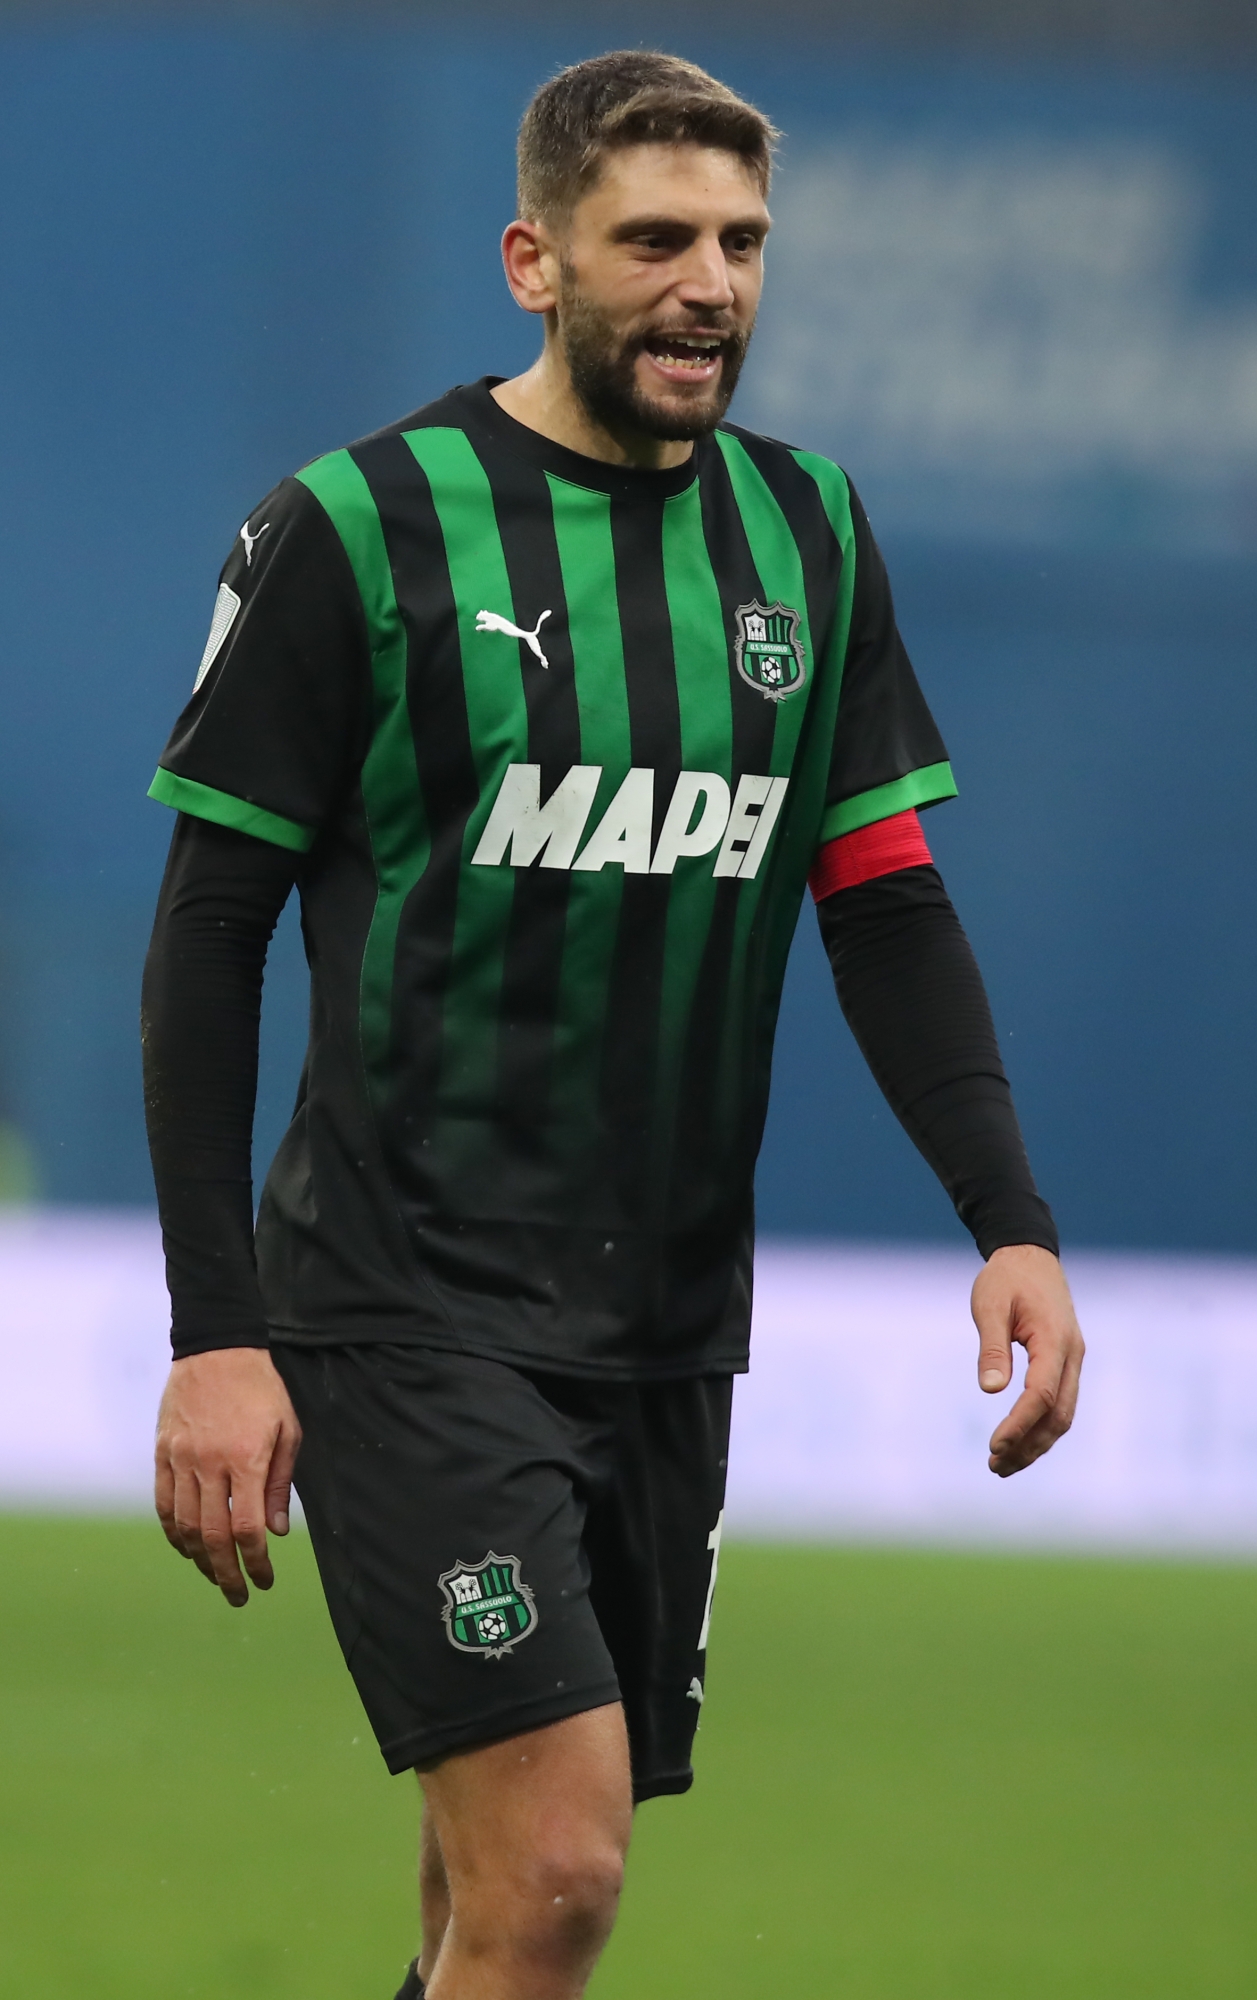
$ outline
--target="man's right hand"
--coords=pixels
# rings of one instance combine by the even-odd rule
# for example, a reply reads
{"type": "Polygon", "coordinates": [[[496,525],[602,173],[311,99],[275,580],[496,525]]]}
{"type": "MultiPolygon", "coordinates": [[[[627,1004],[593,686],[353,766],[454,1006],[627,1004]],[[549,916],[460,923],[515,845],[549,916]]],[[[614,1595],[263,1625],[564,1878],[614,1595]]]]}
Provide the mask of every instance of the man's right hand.
{"type": "Polygon", "coordinates": [[[301,1434],[288,1393],[266,1349],[229,1347],[174,1361],[162,1401],[156,1440],[155,1505],[168,1541],[216,1585],[233,1606],[245,1605],[249,1593],[243,1570],[259,1589],[269,1589],[275,1580],[267,1549],[267,1529],[280,1536],[288,1533],[290,1486],[301,1434]]]}

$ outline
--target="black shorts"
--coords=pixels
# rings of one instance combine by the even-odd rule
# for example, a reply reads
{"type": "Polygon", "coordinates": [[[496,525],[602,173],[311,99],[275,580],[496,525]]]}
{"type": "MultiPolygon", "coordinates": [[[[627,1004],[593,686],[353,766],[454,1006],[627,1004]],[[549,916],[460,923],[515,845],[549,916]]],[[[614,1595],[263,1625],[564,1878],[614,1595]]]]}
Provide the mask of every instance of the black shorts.
{"type": "Polygon", "coordinates": [[[605,1383],[522,1370],[489,1360],[396,1344],[305,1348],[276,1344],[272,1351],[304,1430],[296,1477],[336,1632],[387,1765],[394,1774],[612,1702],[624,1702],[637,1799],[689,1789],[723,1506],[732,1383],[728,1376],[661,1383],[605,1383]]]}

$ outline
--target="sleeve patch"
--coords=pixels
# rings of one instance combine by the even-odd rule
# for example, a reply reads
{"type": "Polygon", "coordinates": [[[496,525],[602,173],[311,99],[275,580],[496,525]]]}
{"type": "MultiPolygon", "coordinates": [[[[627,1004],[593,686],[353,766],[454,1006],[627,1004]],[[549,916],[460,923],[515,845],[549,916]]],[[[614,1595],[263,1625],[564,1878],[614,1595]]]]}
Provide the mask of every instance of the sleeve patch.
{"type": "Polygon", "coordinates": [[[242,598],[225,583],[221,583],[215,601],[210,630],[194,684],[193,693],[198,691],[223,645],[241,608],[242,598]]]}

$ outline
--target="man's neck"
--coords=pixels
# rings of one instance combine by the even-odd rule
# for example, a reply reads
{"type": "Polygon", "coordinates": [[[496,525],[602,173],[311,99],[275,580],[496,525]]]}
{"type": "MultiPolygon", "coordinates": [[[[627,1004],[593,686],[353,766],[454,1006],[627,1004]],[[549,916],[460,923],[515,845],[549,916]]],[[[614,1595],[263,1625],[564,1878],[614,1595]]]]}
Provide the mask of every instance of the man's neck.
{"type": "Polygon", "coordinates": [[[694,451],[692,440],[664,440],[636,430],[611,430],[593,418],[574,390],[567,368],[557,353],[548,345],[536,363],[525,373],[495,387],[490,392],[497,403],[516,421],[574,452],[615,465],[664,471],[686,463],[694,451]]]}

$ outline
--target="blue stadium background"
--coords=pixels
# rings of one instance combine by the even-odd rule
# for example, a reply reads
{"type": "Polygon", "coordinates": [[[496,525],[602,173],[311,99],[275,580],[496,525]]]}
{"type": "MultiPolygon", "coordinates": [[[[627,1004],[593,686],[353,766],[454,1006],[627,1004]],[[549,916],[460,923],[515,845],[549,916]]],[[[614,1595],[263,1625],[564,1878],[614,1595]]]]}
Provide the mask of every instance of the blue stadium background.
{"type": "MultiPolygon", "coordinates": [[[[953,753],[962,799],[930,816],[927,830],[985,968],[1036,1166],[1070,1243],[1247,1251],[1257,1248],[1252,784],[1257,698],[1257,90],[1253,74],[1036,57],[851,51],[822,35],[788,43],[690,24],[667,39],[754,96],[786,130],[769,301],[738,414],[848,463],[888,553],[908,643],[953,753]]],[[[38,18],[0,18],[0,406],[5,444],[0,471],[0,1113],[23,1137],[43,1196],[59,1202],[148,1204],[135,1025],[140,964],[170,821],[144,790],[199,659],[219,565],[247,509],[283,472],[466,379],[525,366],[535,339],[500,280],[495,239],[511,212],[512,128],[537,81],[609,39],[589,27],[449,26],[397,16],[38,18]]],[[[956,1235],[946,1204],[861,1071],[806,913],[790,974],[759,1193],[762,1227],[779,1234],[929,1239],[956,1235]]],[[[273,1147],[291,1097],[304,1029],[299,937],[286,917],[269,987],[259,1151],[273,1147]]]]}

